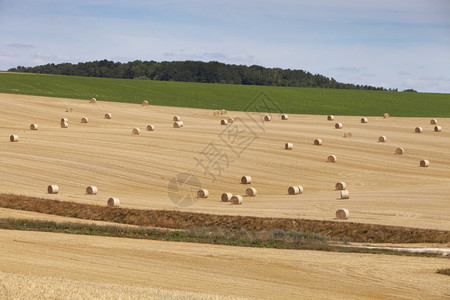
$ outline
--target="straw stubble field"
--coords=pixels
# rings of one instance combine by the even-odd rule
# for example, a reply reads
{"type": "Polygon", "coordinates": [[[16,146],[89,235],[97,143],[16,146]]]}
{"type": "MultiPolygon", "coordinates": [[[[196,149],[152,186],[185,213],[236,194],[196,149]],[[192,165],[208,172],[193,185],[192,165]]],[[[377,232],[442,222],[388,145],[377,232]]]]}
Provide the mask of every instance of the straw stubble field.
{"type": "Polygon", "coordinates": [[[440,299],[450,296],[447,276],[436,274],[436,269],[442,267],[442,258],[402,257],[387,255],[332,253],[319,251],[270,249],[209,245],[85,236],[38,232],[8,231],[0,230],[0,251],[2,258],[0,269],[0,297],[9,294],[11,299],[16,299],[23,295],[28,299],[32,295],[57,295],[53,298],[73,299],[78,297],[93,299],[135,299],[140,298],[183,299],[220,299],[225,296],[236,297],[283,299],[371,299],[375,298],[396,299],[440,299]]]}
{"type": "MultiPolygon", "coordinates": [[[[450,119],[437,119],[443,132],[434,132],[429,118],[396,118],[370,117],[367,124],[360,124],[360,117],[335,116],[334,122],[327,121],[326,116],[290,115],[288,120],[282,121],[277,113],[273,115],[272,121],[263,123],[255,114],[248,115],[244,112],[228,112],[228,117],[235,117],[235,122],[226,126],[220,126],[221,116],[214,116],[211,110],[138,105],[97,101],[94,105],[86,101],[5,94],[0,94],[0,173],[0,188],[2,192],[85,203],[104,205],[109,197],[118,197],[122,207],[146,209],[179,209],[185,211],[266,217],[289,217],[322,220],[335,220],[335,210],[342,207],[349,209],[351,222],[359,222],[446,230],[450,229],[450,151],[450,119]],[[180,172],[195,174],[210,194],[207,199],[194,199],[195,205],[183,208],[176,208],[168,197],[168,182],[180,172]],[[245,195],[246,186],[240,184],[240,177],[250,175],[258,192],[257,197],[243,197],[243,205],[235,206],[220,202],[222,192],[245,195]],[[350,193],[350,200],[341,200],[334,184],[344,180],[350,193]],[[288,186],[299,185],[305,187],[302,195],[288,196],[288,186]],[[47,195],[48,184],[58,184],[60,192],[56,195],[47,195]],[[179,115],[184,123],[184,128],[173,128],[173,115],[179,115]],[[98,195],[86,195],[85,190],[90,184],[98,187],[98,195]],[[59,122],[65,116],[69,121],[69,128],[61,128],[59,122]],[[423,158],[430,161],[429,168],[422,168],[418,165],[423,158]],[[11,143],[8,137],[14,133],[20,137],[19,142],[11,143]],[[404,155],[395,155],[395,149],[402,146],[405,150],[404,155]],[[336,163],[326,162],[330,154],[337,155],[336,163]],[[201,166],[208,163],[208,156],[211,160],[209,174],[201,166]],[[293,142],[293,150],[284,150],[285,142],[293,142]],[[134,127],[142,128],[140,136],[131,134],[134,127]],[[147,124],[155,124],[155,131],[145,131],[147,124]],[[378,136],[387,136],[387,143],[378,143],[378,136]],[[40,125],[38,130],[29,130],[31,122],[40,125]],[[313,141],[318,138],[322,139],[323,145],[315,146],[313,141]],[[423,133],[414,133],[416,126],[423,126],[423,133]],[[335,122],[343,123],[343,129],[334,129],[335,122]],[[81,123],[81,117],[89,117],[89,124],[81,123]],[[343,138],[344,132],[352,132],[352,138],[343,138]],[[110,121],[104,118],[105,113],[112,113],[110,121]],[[73,112],[65,112],[69,105],[73,112]]],[[[330,261],[334,272],[343,264],[335,255],[324,254],[330,261]]],[[[344,267],[344,274],[363,280],[367,275],[356,272],[350,267],[344,267]]],[[[2,264],[1,272],[26,272],[26,265],[20,271],[11,264],[8,268],[2,264]]],[[[198,292],[210,285],[204,280],[193,288],[179,288],[198,292]]],[[[61,268],[60,272],[38,275],[58,277],[65,272],[61,268]]],[[[413,266],[421,259],[404,258],[413,266]]],[[[169,281],[152,286],[169,288],[169,281]]],[[[236,248],[231,250],[236,256],[244,250],[236,248]]],[[[435,268],[427,263],[424,273],[435,268]]],[[[73,279],[83,279],[83,274],[79,273],[73,279]]],[[[393,258],[386,266],[393,264],[399,258],[393,258]]],[[[370,288],[372,295],[381,290],[370,288]]],[[[133,269],[136,265],[130,261],[129,269],[133,269]]],[[[439,293],[450,293],[444,287],[439,293]]],[[[167,264],[170,260],[167,256],[162,264],[167,264]]],[[[241,267],[248,264],[243,257],[241,267]]],[[[91,280],[94,270],[85,280],[91,280]]],[[[433,293],[426,286],[423,291],[433,293]]],[[[182,244],[178,247],[196,247],[182,244]]],[[[319,278],[322,271],[316,269],[319,278]]],[[[348,254],[349,261],[355,256],[348,254]]],[[[118,277],[114,282],[121,283],[118,277]]]]}
{"type": "Polygon", "coordinates": [[[209,193],[208,199],[195,199],[196,205],[181,209],[198,212],[276,217],[292,217],[333,220],[336,209],[343,207],[350,209],[351,221],[358,222],[447,230],[450,226],[450,151],[450,119],[438,119],[439,124],[444,128],[442,132],[434,132],[429,118],[369,118],[368,124],[361,124],[359,117],[335,117],[345,125],[342,130],[334,128],[334,122],[327,121],[325,116],[291,115],[288,121],[282,121],[275,114],[272,121],[258,124],[243,112],[228,112],[229,116],[240,117],[239,121],[225,127],[220,125],[220,117],[214,117],[211,110],[164,107],[98,102],[94,104],[84,101],[1,94],[0,155],[1,174],[0,187],[3,192],[86,203],[104,205],[109,197],[119,197],[121,206],[148,209],[176,209],[168,196],[168,182],[180,172],[195,174],[209,193]],[[243,175],[250,175],[258,192],[257,197],[244,197],[244,204],[238,208],[219,201],[223,192],[245,195],[246,185],[239,184],[243,175]],[[345,182],[350,193],[350,200],[342,201],[334,185],[339,181],[345,182]],[[288,196],[288,186],[301,185],[305,189],[302,195],[288,196]],[[148,123],[155,124],[155,131],[141,131],[140,135],[131,134],[134,127],[145,128],[148,123]],[[172,127],[173,115],[180,115],[186,126],[178,129],[172,127]],[[48,184],[59,185],[59,195],[47,195],[48,184]],[[90,184],[98,187],[98,195],[86,195],[85,190],[90,184]],[[62,117],[69,118],[69,128],[60,128],[59,122],[62,117]],[[249,127],[253,133],[239,136],[235,133],[249,127]],[[8,142],[11,134],[19,135],[20,141],[15,143],[8,142]],[[337,156],[337,163],[326,162],[330,153],[337,156]],[[430,161],[429,168],[420,168],[422,158],[430,161]],[[294,148],[290,151],[284,150],[285,142],[293,142],[294,148]],[[424,133],[413,133],[416,125],[424,126],[424,133]],[[404,147],[405,155],[395,155],[396,147],[404,147]],[[386,143],[376,142],[381,134],[389,137],[386,143]],[[214,161],[205,175],[203,165],[208,165],[208,158],[214,161]],[[39,130],[29,130],[30,123],[39,123],[39,130]],[[321,138],[324,143],[318,147],[314,145],[315,138],[321,138]],[[81,116],[89,117],[89,124],[81,124],[81,116]],[[112,113],[112,120],[103,119],[106,112],[112,113]],[[353,132],[351,138],[342,137],[345,131],[353,132]],[[72,106],[73,112],[65,112],[66,106],[72,106]]]}

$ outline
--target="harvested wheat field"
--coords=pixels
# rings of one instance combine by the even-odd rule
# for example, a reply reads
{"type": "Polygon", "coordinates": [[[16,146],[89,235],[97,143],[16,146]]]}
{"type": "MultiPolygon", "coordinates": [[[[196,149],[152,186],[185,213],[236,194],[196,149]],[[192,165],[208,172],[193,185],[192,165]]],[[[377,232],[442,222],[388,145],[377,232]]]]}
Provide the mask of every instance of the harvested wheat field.
{"type": "MultiPolygon", "coordinates": [[[[290,218],[335,221],[337,209],[344,207],[349,210],[349,219],[339,221],[447,230],[450,226],[450,119],[439,118],[440,132],[435,132],[428,118],[370,117],[370,123],[361,124],[360,117],[334,116],[353,135],[348,138],[323,116],[289,114],[289,120],[281,120],[280,115],[274,115],[271,122],[264,122],[264,115],[231,112],[235,122],[220,126],[220,117],[207,110],[96,101],[94,106],[89,101],[4,94],[0,94],[0,191],[6,193],[105,206],[109,198],[120,199],[120,208],[176,210],[211,214],[290,218]],[[243,197],[242,206],[221,201],[221,194],[244,195],[247,188],[257,189],[257,197],[243,197]],[[173,179],[181,173],[192,174],[193,185],[177,185],[173,179]],[[351,197],[343,200],[335,187],[336,182],[345,182],[351,197]],[[132,133],[132,128],[146,128],[150,120],[157,131],[143,131],[138,135],[132,133]],[[173,128],[173,115],[183,116],[184,128],[173,128]],[[289,186],[303,186],[303,194],[288,195],[289,186]],[[208,198],[196,198],[200,188],[208,190],[208,198]],[[48,194],[48,185],[58,185],[58,194],[48,194]],[[311,142],[319,135],[324,142],[319,148],[311,142]],[[87,194],[86,186],[98,187],[97,194],[87,194]],[[286,140],[296,145],[292,151],[285,151],[286,140]],[[13,134],[21,137],[18,142],[12,144],[8,138],[13,134]],[[59,121],[66,117],[70,126],[62,129],[59,121]],[[251,176],[251,184],[241,184],[242,176],[251,176]],[[334,164],[327,161],[331,153],[339,158],[334,164]],[[419,135],[414,132],[415,126],[423,126],[423,133],[419,135]],[[420,167],[421,159],[431,162],[427,168],[420,167]],[[386,143],[376,142],[379,136],[388,136],[386,143]],[[30,130],[31,123],[39,124],[39,130],[30,130]],[[82,117],[90,118],[88,124],[79,123],[82,117]],[[395,154],[398,147],[405,149],[403,155],[395,154]],[[105,113],[111,113],[115,118],[105,119],[105,113]]],[[[43,295],[65,298],[80,296],[84,298],[162,298],[215,299],[224,297],[269,298],[419,298],[436,299],[450,296],[447,277],[435,273],[438,268],[446,267],[448,259],[315,251],[251,248],[72,235],[52,233],[0,230],[0,298],[38,298],[43,295]]],[[[66,222],[75,221],[71,218],[0,208],[0,217],[66,222]]],[[[86,224],[106,225],[111,223],[78,220],[86,224]]]]}
{"type": "Polygon", "coordinates": [[[450,296],[450,288],[447,277],[435,273],[436,269],[442,266],[442,258],[401,257],[386,255],[330,253],[319,251],[305,251],[222,246],[85,236],[49,233],[0,230],[0,254],[2,258],[0,269],[0,296],[9,295],[12,299],[22,295],[39,295],[39,291],[44,291],[55,298],[69,298],[80,295],[90,298],[102,299],[119,298],[126,299],[155,297],[160,298],[216,299],[224,297],[273,298],[356,299],[383,298],[409,299],[413,298],[440,299],[450,296]]]}
{"type": "Polygon", "coordinates": [[[111,197],[119,197],[121,207],[148,209],[177,209],[218,214],[288,217],[334,220],[336,209],[345,206],[350,212],[352,222],[371,223],[446,230],[450,227],[450,141],[450,119],[439,118],[443,131],[435,133],[427,118],[371,117],[371,123],[361,125],[359,117],[334,117],[353,133],[352,138],[346,138],[323,116],[293,115],[285,122],[278,116],[271,122],[265,122],[243,112],[233,112],[236,121],[226,127],[218,125],[219,119],[208,110],[137,105],[97,101],[95,106],[88,101],[5,94],[0,94],[0,161],[0,188],[2,192],[102,205],[111,197]],[[168,182],[179,173],[194,174],[209,193],[209,198],[200,199],[187,187],[179,192],[192,197],[193,206],[178,208],[170,200],[168,194],[168,182]],[[258,197],[244,200],[243,205],[235,206],[220,201],[221,193],[244,194],[246,187],[240,184],[240,179],[244,174],[252,177],[252,186],[258,190],[258,197]],[[345,181],[352,198],[342,201],[334,187],[337,181],[345,181]],[[135,127],[145,127],[150,119],[158,127],[157,131],[133,135],[130,130],[135,127]],[[172,127],[172,115],[182,115],[186,125],[180,131],[172,127]],[[302,185],[305,193],[295,196],[288,195],[287,186],[302,185]],[[96,195],[85,195],[87,185],[96,185],[99,191],[96,195]],[[49,184],[59,185],[58,195],[46,194],[49,184]],[[284,151],[284,143],[288,140],[297,145],[293,151],[284,151]],[[58,122],[64,117],[72,124],[67,128],[61,129],[58,122]],[[319,135],[325,143],[320,147],[314,146],[311,142],[319,135]],[[340,158],[335,164],[326,162],[330,152],[340,158]],[[20,135],[19,143],[8,142],[12,133],[20,135]],[[425,131],[418,136],[413,130],[419,123],[425,131]],[[389,136],[387,143],[377,143],[379,135],[389,136]],[[39,123],[39,131],[29,130],[29,123],[39,123]],[[420,168],[422,158],[430,161],[429,168],[420,168]],[[394,154],[398,147],[405,148],[405,155],[394,154]],[[89,124],[82,124],[78,121],[84,116],[89,118],[89,124]],[[110,120],[104,118],[105,111],[115,116],[110,120]],[[73,107],[73,112],[66,112],[66,106],[73,107]]]}

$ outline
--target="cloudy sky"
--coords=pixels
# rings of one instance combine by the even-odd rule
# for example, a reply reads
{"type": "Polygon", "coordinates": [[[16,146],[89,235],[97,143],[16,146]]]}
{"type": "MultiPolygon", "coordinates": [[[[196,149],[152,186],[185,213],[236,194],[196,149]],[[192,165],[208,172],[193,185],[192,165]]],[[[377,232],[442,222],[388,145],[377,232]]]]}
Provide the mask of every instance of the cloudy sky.
{"type": "Polygon", "coordinates": [[[341,82],[379,86],[402,89],[412,88],[422,92],[450,93],[450,1],[446,0],[278,0],[219,0],[10,0],[0,0],[0,71],[19,66],[34,66],[48,63],[79,62],[105,59],[123,62],[138,60],[171,61],[182,60],[218,61],[226,63],[299,69],[332,77],[341,82]]]}

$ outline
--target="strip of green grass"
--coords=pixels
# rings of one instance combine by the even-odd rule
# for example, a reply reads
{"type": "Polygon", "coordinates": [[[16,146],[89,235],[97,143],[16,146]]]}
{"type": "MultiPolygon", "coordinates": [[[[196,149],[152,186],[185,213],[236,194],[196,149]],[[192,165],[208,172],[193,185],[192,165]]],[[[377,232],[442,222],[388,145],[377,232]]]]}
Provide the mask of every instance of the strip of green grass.
{"type": "Polygon", "coordinates": [[[144,99],[155,105],[214,109],[243,110],[262,92],[270,98],[285,113],[311,114],[322,115],[332,114],[337,115],[380,116],[387,112],[392,116],[415,117],[450,117],[450,94],[441,94],[377,91],[355,90],[344,90],[313,88],[301,88],[213,84],[116,79],[33,74],[27,74],[0,72],[0,92],[20,94],[81,99],[89,99],[94,96],[97,100],[118,102],[141,103],[144,99]]]}
{"type": "Polygon", "coordinates": [[[280,230],[249,232],[245,230],[236,231],[214,230],[204,227],[185,230],[171,230],[140,227],[142,228],[135,228],[116,226],[104,226],[92,224],[59,223],[46,221],[11,219],[7,219],[0,219],[0,229],[48,232],[126,238],[157,240],[164,241],[187,242],[224,245],[233,246],[267,248],[306,250],[314,250],[353,253],[386,254],[393,255],[414,256],[443,257],[437,254],[421,253],[413,253],[381,249],[366,249],[347,247],[330,244],[329,239],[320,235],[295,231],[284,231],[280,230]]]}

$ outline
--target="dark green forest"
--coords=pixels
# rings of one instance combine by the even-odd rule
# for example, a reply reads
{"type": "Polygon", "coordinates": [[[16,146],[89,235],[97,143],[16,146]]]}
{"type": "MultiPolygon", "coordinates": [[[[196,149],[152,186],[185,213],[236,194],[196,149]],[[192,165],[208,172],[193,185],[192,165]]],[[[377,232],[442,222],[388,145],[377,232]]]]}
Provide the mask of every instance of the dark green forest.
{"type": "Polygon", "coordinates": [[[66,63],[58,64],[49,64],[32,67],[18,66],[7,71],[14,72],[34,73],[77,76],[131,79],[143,79],[165,81],[196,82],[209,83],[275,86],[333,88],[338,89],[385,90],[384,88],[364,85],[358,85],[338,82],[334,79],[318,74],[312,74],[307,71],[276,68],[267,68],[255,65],[250,66],[226,64],[214,61],[210,62],[192,61],[174,61],[170,62],[142,61],[138,60],[126,63],[104,60],[89,62],[81,62],[77,64],[66,63]]]}

